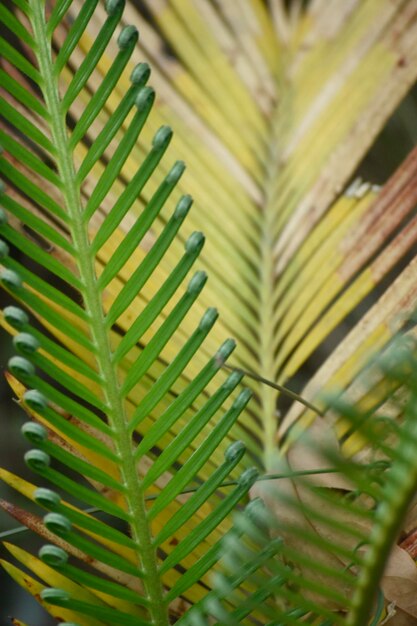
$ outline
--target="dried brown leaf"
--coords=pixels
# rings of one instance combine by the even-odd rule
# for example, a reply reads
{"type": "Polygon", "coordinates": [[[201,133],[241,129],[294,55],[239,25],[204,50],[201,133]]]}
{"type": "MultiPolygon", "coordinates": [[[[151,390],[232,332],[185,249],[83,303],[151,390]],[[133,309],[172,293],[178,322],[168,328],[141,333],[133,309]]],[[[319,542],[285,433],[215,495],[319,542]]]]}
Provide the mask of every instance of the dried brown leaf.
{"type": "MultiPolygon", "coordinates": [[[[383,577],[382,588],[386,598],[407,614],[411,618],[417,618],[417,565],[407,552],[398,546],[394,546],[383,577]]],[[[412,621],[402,623],[406,624],[413,624],[417,622],[412,621]]]]}

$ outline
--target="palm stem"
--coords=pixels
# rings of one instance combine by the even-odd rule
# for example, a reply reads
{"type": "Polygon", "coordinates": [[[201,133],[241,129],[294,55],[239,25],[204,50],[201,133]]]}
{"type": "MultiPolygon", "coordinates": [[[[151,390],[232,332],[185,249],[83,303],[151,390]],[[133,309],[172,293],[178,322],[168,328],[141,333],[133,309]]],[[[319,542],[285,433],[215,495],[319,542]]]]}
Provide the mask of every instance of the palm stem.
{"type": "MultiPolygon", "coordinates": [[[[260,287],[259,310],[259,334],[260,338],[259,371],[260,377],[263,381],[275,378],[274,355],[273,351],[274,341],[274,270],[273,253],[274,241],[273,237],[275,218],[274,193],[274,182],[276,177],[277,161],[277,148],[278,144],[275,127],[277,120],[273,118],[271,125],[270,152],[267,160],[268,166],[265,173],[265,187],[263,217],[260,238],[260,287]]],[[[264,437],[264,464],[267,471],[273,467],[277,451],[277,424],[276,395],[271,385],[261,385],[260,396],[264,437]]]]}

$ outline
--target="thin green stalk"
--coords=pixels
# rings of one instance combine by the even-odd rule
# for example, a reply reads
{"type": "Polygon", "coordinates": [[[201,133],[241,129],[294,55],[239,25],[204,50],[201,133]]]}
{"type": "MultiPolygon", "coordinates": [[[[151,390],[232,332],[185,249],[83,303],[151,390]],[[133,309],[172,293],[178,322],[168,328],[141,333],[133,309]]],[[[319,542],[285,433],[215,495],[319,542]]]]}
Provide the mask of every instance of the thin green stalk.
{"type": "Polygon", "coordinates": [[[319,415],[324,417],[324,412],[316,406],[292,390],[279,384],[265,378],[253,372],[252,372],[224,364],[223,363],[223,368],[230,370],[235,371],[253,379],[276,390],[290,398],[295,401],[299,402],[319,415]]]}
{"type": "Polygon", "coordinates": [[[156,556],[146,518],[146,511],[143,491],[138,477],[125,407],[120,390],[117,374],[112,365],[112,353],[103,310],[101,295],[97,285],[94,263],[85,222],[79,187],[76,182],[76,173],[69,145],[67,131],[51,54],[51,48],[48,38],[43,3],[39,0],[29,0],[32,11],[31,19],[35,40],[38,47],[37,54],[40,72],[44,83],[44,97],[51,121],[50,125],[53,142],[56,150],[56,161],[63,185],[63,199],[70,222],[71,234],[76,256],[85,308],[88,317],[92,339],[96,349],[96,364],[101,377],[107,408],[107,417],[114,434],[113,439],[116,452],[120,460],[119,466],[123,483],[127,490],[126,501],[131,520],[131,535],[138,545],[137,551],[138,561],[145,575],[144,582],[150,605],[149,609],[152,621],[155,626],[168,626],[168,616],[161,583],[158,573],[156,556]]]}

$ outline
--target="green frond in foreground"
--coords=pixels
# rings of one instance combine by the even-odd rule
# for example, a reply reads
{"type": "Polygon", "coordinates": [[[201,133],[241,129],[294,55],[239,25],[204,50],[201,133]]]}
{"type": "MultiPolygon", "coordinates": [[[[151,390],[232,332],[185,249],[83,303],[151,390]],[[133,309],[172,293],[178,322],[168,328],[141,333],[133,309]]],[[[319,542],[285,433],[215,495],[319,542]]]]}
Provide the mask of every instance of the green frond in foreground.
{"type": "MultiPolygon", "coordinates": [[[[334,482],[316,475],[308,477],[294,474],[290,479],[257,484],[252,495],[260,494],[242,512],[235,515],[234,524],[222,542],[223,572],[213,575],[213,589],[204,600],[194,606],[178,623],[189,625],[224,624],[236,626],[250,617],[259,623],[289,625],[307,622],[323,626],[377,624],[384,618],[383,572],[400,531],[417,486],[417,462],[415,453],[417,438],[417,398],[415,382],[417,367],[415,351],[398,339],[379,362],[384,374],[391,383],[402,388],[408,398],[400,424],[380,411],[373,414],[362,412],[339,397],[329,401],[332,407],[344,421],[349,436],[359,435],[367,452],[366,457],[348,459],[329,445],[324,436],[319,442],[305,441],[310,455],[323,460],[340,477],[334,482]],[[241,592],[243,582],[250,593],[241,592]]],[[[291,467],[286,470],[291,477],[291,467]]]]}

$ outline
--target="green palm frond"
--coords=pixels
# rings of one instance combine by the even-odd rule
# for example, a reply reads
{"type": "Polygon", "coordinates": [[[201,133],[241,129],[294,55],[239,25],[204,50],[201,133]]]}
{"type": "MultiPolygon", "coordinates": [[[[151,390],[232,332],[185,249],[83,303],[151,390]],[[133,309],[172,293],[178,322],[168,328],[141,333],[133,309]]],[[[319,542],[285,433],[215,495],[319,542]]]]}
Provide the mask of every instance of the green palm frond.
{"type": "MultiPolygon", "coordinates": [[[[68,3],[58,3],[48,21],[41,2],[28,4],[32,44],[37,61],[21,63],[19,53],[6,45],[7,60],[29,75],[43,95],[38,110],[43,122],[37,126],[7,100],[18,92],[11,81],[1,109],[13,132],[6,140],[7,150],[22,166],[2,157],[0,170],[15,192],[2,198],[11,222],[2,218],[2,236],[48,272],[48,279],[37,275],[9,255],[7,244],[2,244],[2,285],[44,323],[46,329],[41,331],[19,307],[6,307],[3,321],[15,329],[14,345],[20,355],[10,359],[9,371],[26,389],[22,397],[25,408],[37,418],[23,426],[23,433],[35,447],[24,455],[28,466],[62,494],[41,488],[25,494],[49,511],[42,519],[50,543],[41,548],[40,561],[31,560],[33,572],[48,586],[40,595],[48,606],[64,608],[71,619],[104,619],[116,624],[167,623],[168,603],[163,587],[170,587],[170,601],[178,596],[172,572],[183,563],[187,573],[187,585],[181,584],[181,594],[197,583],[214,559],[204,562],[206,536],[219,532],[230,511],[247,493],[257,474],[251,469],[220,502],[215,491],[241,460],[245,446],[237,442],[226,450],[226,458],[213,472],[212,459],[226,449],[225,439],[252,394],[243,389],[231,404],[230,398],[243,376],[233,371],[221,385],[211,382],[236,345],[229,338],[191,379],[182,373],[218,318],[216,310],[209,307],[170,363],[164,364],[163,350],[180,326],[206,283],[206,273],[198,270],[184,289],[183,283],[200,254],[205,239],[199,231],[190,235],[173,269],[137,315],[131,306],[166,254],[192,204],[190,196],[181,196],[148,254],[120,287],[110,307],[105,305],[105,291],[130,260],[171,195],[185,168],[178,160],[158,184],[142,212],[136,217],[132,209],[156,170],[172,138],[172,130],[164,125],[156,132],[144,159],[102,220],[94,218],[130,156],[152,108],[155,92],[145,85],[150,69],[144,64],[135,66],[126,95],[77,166],[73,151],[102,111],[127,65],[137,41],[136,28],[123,26],[117,39],[119,51],[105,78],[68,136],[66,121],[69,109],[93,73],[122,17],[123,2],[107,2],[107,17],[93,45],[63,93],[59,86],[60,76],[94,13],[95,3],[84,4],[55,60],[49,39],[68,8],[68,3]],[[86,203],[83,196],[82,183],[98,162],[127,118],[129,125],[86,203]],[[40,247],[13,226],[16,218],[48,245],[40,247]],[[183,507],[178,505],[177,497],[194,480],[199,487],[183,507]],[[79,507],[94,507],[112,517],[110,522],[98,521],[79,507]],[[130,218],[130,231],[113,246],[121,221],[130,218]],[[55,587],[41,561],[60,571],[55,587]],[[112,254],[100,268],[100,254],[111,239],[112,254]],[[121,338],[117,329],[122,317],[129,316],[129,328],[121,338]],[[31,142],[31,151],[14,138],[22,130],[31,142]],[[86,572],[75,563],[85,554],[92,567],[86,572]],[[154,333],[141,351],[138,346],[151,326],[154,333]],[[155,382],[138,389],[145,376],[155,382]],[[142,397],[133,406],[131,391],[142,397]],[[180,389],[173,391],[176,381],[181,380],[180,389]],[[116,528],[127,525],[130,534],[116,528]],[[34,213],[25,205],[33,203],[34,213]]],[[[17,95],[24,106],[31,106],[31,90],[21,87],[17,95]]],[[[16,19],[6,14],[6,25],[13,27],[16,19]]]]}

